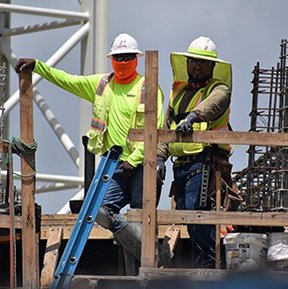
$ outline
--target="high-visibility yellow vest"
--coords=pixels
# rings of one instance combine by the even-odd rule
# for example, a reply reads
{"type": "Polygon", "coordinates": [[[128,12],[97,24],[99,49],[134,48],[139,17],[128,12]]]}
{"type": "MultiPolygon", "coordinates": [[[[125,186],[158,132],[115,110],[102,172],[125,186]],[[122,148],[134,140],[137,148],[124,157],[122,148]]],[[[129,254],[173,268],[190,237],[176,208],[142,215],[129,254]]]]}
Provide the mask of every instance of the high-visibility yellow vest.
{"type": "MultiPolygon", "coordinates": [[[[93,110],[90,129],[86,134],[88,139],[87,149],[91,152],[97,154],[102,154],[106,151],[103,150],[104,138],[105,131],[107,130],[107,118],[112,96],[113,98],[113,92],[109,84],[109,83],[113,76],[113,73],[109,74],[105,74],[99,81],[96,87],[96,92],[95,101],[93,105],[93,110]]],[[[144,124],[144,116],[145,84],[145,80],[142,76],[137,83],[138,84],[133,86],[130,92],[132,94],[138,95],[138,102],[135,102],[134,113],[133,117],[131,119],[131,128],[143,128],[144,124]]],[[[129,148],[134,151],[136,144],[135,142],[130,142],[127,140],[129,148]]]]}
{"type": "MultiPolygon", "coordinates": [[[[169,143],[169,151],[172,156],[181,157],[181,156],[197,154],[201,152],[210,145],[205,143],[193,143],[175,142],[173,143],[169,143]]],[[[195,123],[193,125],[193,131],[216,130],[228,130],[230,107],[228,107],[226,111],[220,117],[215,120],[207,122],[195,123]]],[[[198,90],[192,98],[185,112],[190,112],[201,102],[205,99],[216,86],[223,83],[218,80],[212,80],[207,86],[198,90]]],[[[174,83],[173,88],[170,95],[170,106],[174,109],[174,113],[176,116],[179,112],[179,106],[184,95],[185,94],[184,87],[187,86],[187,82],[178,82],[180,81],[174,83]]],[[[218,147],[225,150],[229,153],[231,149],[229,144],[219,144],[218,147]]],[[[171,129],[175,129],[183,120],[178,124],[173,120],[170,126],[171,129]]]]}

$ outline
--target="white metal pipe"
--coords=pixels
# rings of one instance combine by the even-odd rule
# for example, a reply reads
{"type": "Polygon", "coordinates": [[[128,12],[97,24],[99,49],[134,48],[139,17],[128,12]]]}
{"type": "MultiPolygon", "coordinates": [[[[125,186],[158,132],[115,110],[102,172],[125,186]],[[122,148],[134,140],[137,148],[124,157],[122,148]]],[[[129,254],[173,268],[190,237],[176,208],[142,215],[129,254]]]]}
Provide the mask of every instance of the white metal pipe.
{"type": "MultiPolygon", "coordinates": [[[[46,64],[53,66],[57,64],[72,48],[85,37],[89,30],[89,23],[86,23],[69,38],[47,61],[46,64]]],[[[19,89],[5,102],[4,107],[5,111],[4,113],[4,117],[8,116],[7,115],[14,106],[18,103],[19,99],[19,89]]],[[[13,58],[15,58],[15,54],[5,45],[3,45],[3,49],[2,50],[9,61],[10,63],[10,58],[14,63],[13,58]]],[[[32,80],[33,82],[33,86],[35,86],[42,78],[41,76],[37,74],[33,74],[32,80]]],[[[2,43],[4,43],[3,40],[2,43]]]]}
{"type": "Polygon", "coordinates": [[[37,16],[43,16],[54,17],[70,19],[76,19],[85,20],[85,21],[89,20],[89,13],[78,12],[62,10],[51,9],[43,8],[39,8],[35,7],[18,5],[6,4],[0,4],[0,11],[3,12],[17,13],[34,15],[37,16]]]}
{"type": "Polygon", "coordinates": [[[79,185],[69,184],[69,185],[61,183],[58,183],[54,184],[49,184],[38,186],[37,187],[35,191],[36,194],[48,193],[53,192],[65,190],[79,188],[79,185]]]}
{"type": "MultiPolygon", "coordinates": [[[[82,47],[81,51],[82,55],[82,73],[86,75],[90,74],[107,72],[107,59],[106,54],[107,54],[108,14],[108,5],[107,0],[97,0],[93,1],[89,0],[81,0],[81,11],[88,12],[89,10],[91,27],[86,41],[82,43],[82,47]]],[[[87,131],[90,122],[89,118],[91,114],[92,109],[90,104],[83,100],[80,100],[80,128],[79,134],[82,135],[87,131]]],[[[80,175],[84,174],[83,167],[84,169],[84,159],[80,157],[80,175]]],[[[84,156],[84,151],[83,147],[79,147],[79,152],[80,156],[84,156]]],[[[99,159],[96,156],[96,165],[99,159]]]]}
{"type": "Polygon", "coordinates": [[[95,41],[95,62],[96,72],[106,72],[107,68],[107,48],[108,26],[108,5],[107,0],[96,0],[96,4],[95,27],[95,32],[96,36],[95,41]]]}
{"type": "MultiPolygon", "coordinates": [[[[57,182],[66,184],[67,185],[71,184],[79,186],[83,186],[84,184],[84,177],[74,176],[57,175],[49,174],[42,174],[36,173],[36,181],[39,182],[53,182],[57,183],[57,182]]],[[[21,172],[15,171],[15,179],[21,179],[21,172]]],[[[7,175],[7,171],[1,170],[1,176],[6,177],[7,175]]]]}
{"type": "Polygon", "coordinates": [[[32,25],[27,25],[23,27],[19,27],[8,29],[4,29],[2,34],[4,37],[11,36],[23,35],[24,34],[36,32],[42,32],[48,30],[55,29],[72,26],[81,24],[81,20],[67,20],[65,21],[54,21],[47,23],[32,25]]]}
{"type": "Polygon", "coordinates": [[[84,182],[84,178],[83,177],[73,176],[54,175],[50,174],[38,174],[37,172],[36,177],[36,181],[41,182],[41,181],[46,182],[59,182],[67,184],[76,184],[82,186],[83,186],[84,182]]]}
{"type": "Polygon", "coordinates": [[[56,117],[51,110],[43,98],[35,88],[34,93],[34,100],[37,105],[39,109],[57,137],[62,145],[69,155],[76,167],[79,168],[79,161],[80,163],[79,155],[78,151],[72,141],[64,130],[61,125],[58,121],[56,117]]]}
{"type": "Polygon", "coordinates": [[[70,214],[71,212],[70,207],[70,203],[69,201],[72,200],[83,200],[84,198],[84,189],[83,189],[76,194],[56,213],[59,214],[70,214]]]}

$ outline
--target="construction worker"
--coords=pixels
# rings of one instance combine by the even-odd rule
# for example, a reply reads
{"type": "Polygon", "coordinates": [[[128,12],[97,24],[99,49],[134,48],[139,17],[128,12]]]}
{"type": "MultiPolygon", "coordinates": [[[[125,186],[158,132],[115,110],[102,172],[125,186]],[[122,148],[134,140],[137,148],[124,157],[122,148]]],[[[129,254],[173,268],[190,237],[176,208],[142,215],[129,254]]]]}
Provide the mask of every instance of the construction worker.
{"type": "MultiPolygon", "coordinates": [[[[114,71],[109,74],[98,74],[83,76],[75,76],[47,65],[39,60],[33,59],[20,59],[16,65],[15,69],[18,73],[22,70],[32,70],[52,83],[93,104],[93,113],[91,121],[91,129],[87,132],[88,142],[87,149],[96,154],[102,155],[115,145],[121,146],[123,150],[119,165],[114,174],[104,198],[101,208],[96,220],[102,226],[112,231],[118,242],[139,260],[141,251],[141,224],[131,224],[120,214],[120,210],[129,203],[131,208],[142,208],[143,174],[144,142],[132,142],[128,140],[128,132],[130,128],[144,128],[144,103],[145,99],[144,78],[137,72],[138,58],[144,54],[139,50],[137,41],[131,36],[127,34],[120,34],[115,39],[107,56],[111,59],[111,64],[114,71]]],[[[165,165],[161,158],[157,162],[158,171],[157,178],[157,200],[159,201],[162,183],[165,177],[165,165]]],[[[159,86],[158,88],[158,127],[162,127],[164,119],[164,114],[162,109],[163,95],[159,86]]]]}
{"type": "MultiPolygon", "coordinates": [[[[214,130],[228,130],[229,120],[229,110],[231,94],[231,78],[232,72],[230,64],[218,58],[215,44],[210,38],[202,36],[192,41],[186,52],[171,52],[171,60],[174,82],[170,97],[169,106],[166,113],[164,127],[172,129],[183,135],[191,135],[193,131],[214,130]]],[[[211,180],[215,180],[212,175],[214,171],[214,159],[222,160],[227,163],[230,152],[230,146],[225,144],[213,145],[201,143],[192,143],[177,142],[168,144],[163,143],[159,145],[158,153],[163,159],[167,159],[169,155],[172,156],[174,179],[172,183],[170,195],[174,195],[177,210],[203,210],[210,209],[213,205],[210,201],[211,192],[215,187],[211,188],[211,180]]],[[[192,244],[193,267],[213,267],[215,258],[215,226],[195,225],[187,225],[192,244]]]]}

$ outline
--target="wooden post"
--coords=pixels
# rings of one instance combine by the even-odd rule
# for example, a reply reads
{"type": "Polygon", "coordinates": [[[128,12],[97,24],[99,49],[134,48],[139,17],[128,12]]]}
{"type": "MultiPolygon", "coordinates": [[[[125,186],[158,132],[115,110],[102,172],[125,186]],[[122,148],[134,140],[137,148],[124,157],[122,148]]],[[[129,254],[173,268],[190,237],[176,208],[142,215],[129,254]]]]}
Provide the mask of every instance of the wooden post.
{"type": "Polygon", "coordinates": [[[157,134],[157,102],[158,80],[158,51],[146,51],[145,56],[145,117],[144,140],[145,147],[144,148],[144,170],[143,193],[143,218],[142,222],[143,226],[142,237],[141,263],[141,267],[156,267],[155,253],[156,231],[156,168],[157,146],[158,139],[157,134]]]}
{"type": "Polygon", "coordinates": [[[14,205],[13,182],[13,164],[12,153],[12,149],[10,146],[9,150],[9,154],[8,159],[9,157],[8,167],[9,189],[9,208],[10,228],[9,232],[10,264],[10,289],[14,289],[17,285],[16,284],[16,266],[15,262],[16,256],[15,247],[14,247],[16,242],[15,233],[15,227],[14,223],[15,219],[14,205]]]}
{"type": "MultiPolygon", "coordinates": [[[[221,225],[217,224],[219,225],[216,225],[215,240],[215,268],[217,269],[221,269],[221,242],[220,233],[221,225]]],[[[216,171],[216,176],[215,174],[216,182],[216,211],[219,212],[221,207],[221,173],[220,171],[216,171]]]]}
{"type": "Polygon", "coordinates": [[[41,285],[40,289],[48,289],[53,279],[54,274],[56,269],[60,249],[63,236],[63,228],[61,227],[54,227],[49,229],[49,234],[46,247],[43,265],[43,268],[41,274],[41,280],[40,285],[41,285]]]}
{"type": "MultiPolygon", "coordinates": [[[[38,253],[36,235],[35,206],[35,172],[23,157],[21,160],[21,168],[22,178],[21,182],[22,198],[22,254],[23,258],[22,262],[23,266],[23,288],[28,289],[39,289],[39,282],[38,253]]],[[[32,71],[22,71],[20,74],[19,84],[20,90],[20,133],[22,141],[28,144],[34,143],[33,128],[33,102],[32,79],[32,71]]]]}

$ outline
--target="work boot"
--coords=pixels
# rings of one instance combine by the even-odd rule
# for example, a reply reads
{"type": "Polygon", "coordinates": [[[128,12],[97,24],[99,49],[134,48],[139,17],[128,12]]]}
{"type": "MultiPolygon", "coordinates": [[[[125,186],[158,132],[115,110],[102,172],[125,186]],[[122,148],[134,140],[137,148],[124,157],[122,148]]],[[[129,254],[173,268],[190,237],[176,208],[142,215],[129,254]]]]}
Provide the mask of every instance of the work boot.
{"type": "MultiPolygon", "coordinates": [[[[142,225],[139,223],[131,223],[127,222],[125,218],[119,215],[119,220],[117,217],[117,221],[126,224],[122,228],[114,233],[115,239],[138,260],[141,261],[141,252],[142,230],[142,225]]],[[[169,263],[172,258],[174,254],[170,250],[170,248],[167,243],[162,245],[163,244],[158,243],[158,267],[163,267],[169,263]]]]}
{"type": "Polygon", "coordinates": [[[123,248],[124,261],[125,267],[125,272],[127,276],[137,276],[139,273],[140,261],[134,257],[134,255],[130,253],[127,249],[123,248]]]}
{"type": "Polygon", "coordinates": [[[129,252],[138,260],[141,261],[141,238],[142,228],[141,224],[137,223],[130,223],[126,221],[124,224],[118,231],[114,232],[114,238],[129,252]]]}

